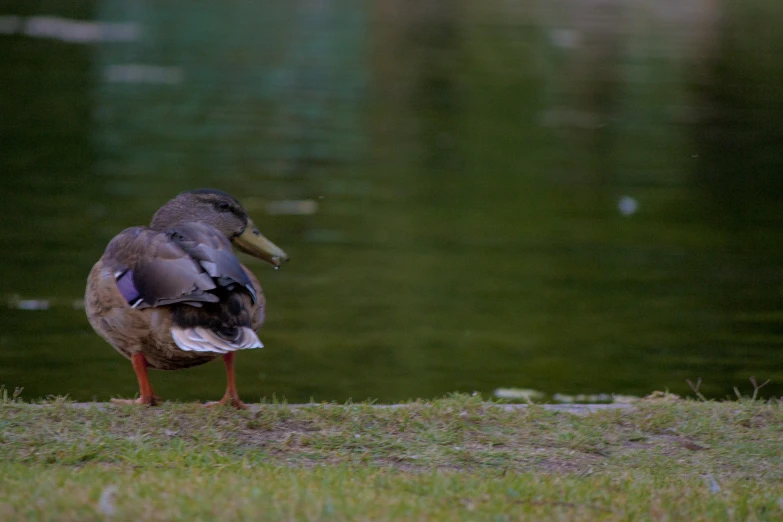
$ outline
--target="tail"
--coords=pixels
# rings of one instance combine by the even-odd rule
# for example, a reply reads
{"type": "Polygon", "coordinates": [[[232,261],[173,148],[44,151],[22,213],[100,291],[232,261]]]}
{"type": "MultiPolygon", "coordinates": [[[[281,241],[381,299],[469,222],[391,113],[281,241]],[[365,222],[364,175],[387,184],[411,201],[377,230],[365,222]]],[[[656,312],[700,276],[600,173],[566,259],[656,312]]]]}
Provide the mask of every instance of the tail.
{"type": "Polygon", "coordinates": [[[172,338],[181,350],[196,352],[210,352],[221,354],[232,352],[242,349],[263,348],[262,344],[253,330],[247,327],[233,327],[230,336],[202,327],[191,327],[185,328],[174,325],[171,329],[172,338]]]}

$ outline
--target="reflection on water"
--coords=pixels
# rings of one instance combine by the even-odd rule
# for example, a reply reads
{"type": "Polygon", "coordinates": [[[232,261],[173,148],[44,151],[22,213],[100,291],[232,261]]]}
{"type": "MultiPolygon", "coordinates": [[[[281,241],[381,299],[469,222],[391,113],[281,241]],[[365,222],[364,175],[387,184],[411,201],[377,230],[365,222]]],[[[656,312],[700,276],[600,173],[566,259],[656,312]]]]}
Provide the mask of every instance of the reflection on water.
{"type": "MultiPolygon", "coordinates": [[[[225,7],[205,3],[183,10],[159,3],[106,1],[8,5],[0,10],[0,163],[4,195],[0,294],[6,301],[0,317],[0,384],[24,387],[27,398],[60,393],[84,400],[136,393],[131,366],[92,332],[79,305],[86,275],[110,238],[126,226],[147,223],[155,209],[178,191],[209,185],[227,190],[243,201],[262,230],[293,257],[280,272],[244,258],[263,283],[270,305],[261,338],[267,349],[239,355],[239,389],[247,400],[276,395],[293,401],[377,398],[386,401],[510,387],[565,394],[644,394],[659,388],[686,393],[685,378],[704,378],[702,392],[718,396],[749,389],[747,377],[772,378],[766,394],[783,394],[783,353],[781,167],[783,37],[777,31],[783,7],[722,6],[717,0],[627,2],[578,0],[463,3],[433,0],[402,6],[396,2],[310,1],[225,7]]],[[[223,370],[215,364],[181,372],[152,374],[156,389],[167,398],[210,399],[223,393],[223,370]]]]}

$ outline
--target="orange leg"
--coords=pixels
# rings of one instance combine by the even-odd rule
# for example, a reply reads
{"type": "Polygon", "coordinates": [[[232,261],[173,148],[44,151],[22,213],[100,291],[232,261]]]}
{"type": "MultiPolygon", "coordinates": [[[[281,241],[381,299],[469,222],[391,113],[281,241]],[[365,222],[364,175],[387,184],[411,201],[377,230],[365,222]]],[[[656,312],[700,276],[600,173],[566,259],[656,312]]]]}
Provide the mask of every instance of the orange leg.
{"type": "Polygon", "coordinates": [[[206,406],[222,405],[229,404],[238,409],[247,409],[247,406],[240,400],[236,386],[234,368],[234,364],[235,352],[230,352],[223,355],[223,359],[225,364],[227,381],[227,386],[226,391],[223,397],[220,401],[208,403],[206,406]]]}
{"type": "Polygon", "coordinates": [[[137,399],[112,399],[111,402],[121,404],[134,404],[157,405],[160,398],[154,394],[148,377],[147,370],[148,364],[144,355],[140,353],[136,353],[131,356],[131,360],[138,382],[141,396],[137,399]]]}

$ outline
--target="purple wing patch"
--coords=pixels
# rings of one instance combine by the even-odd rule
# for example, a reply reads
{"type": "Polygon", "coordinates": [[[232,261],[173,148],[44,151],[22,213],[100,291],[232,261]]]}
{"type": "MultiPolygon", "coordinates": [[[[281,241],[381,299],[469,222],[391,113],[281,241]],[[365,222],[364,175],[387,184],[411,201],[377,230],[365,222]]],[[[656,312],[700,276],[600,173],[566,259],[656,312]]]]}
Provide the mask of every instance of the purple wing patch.
{"type": "Polygon", "coordinates": [[[116,284],[118,289],[123,297],[133,308],[142,302],[142,299],[139,292],[136,288],[133,282],[133,273],[131,270],[127,270],[116,276],[116,284]]]}

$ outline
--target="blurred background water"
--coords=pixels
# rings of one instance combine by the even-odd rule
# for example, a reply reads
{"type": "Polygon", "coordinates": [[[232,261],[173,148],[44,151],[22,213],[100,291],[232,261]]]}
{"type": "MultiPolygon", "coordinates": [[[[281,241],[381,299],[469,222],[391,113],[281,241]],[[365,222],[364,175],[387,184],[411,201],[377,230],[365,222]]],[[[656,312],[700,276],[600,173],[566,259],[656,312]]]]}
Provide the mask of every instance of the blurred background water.
{"type": "MultiPolygon", "coordinates": [[[[279,272],[243,256],[262,282],[268,299],[267,323],[260,333],[266,349],[239,354],[239,391],[249,402],[274,395],[294,402],[375,398],[383,402],[510,387],[531,388],[545,392],[646,394],[654,390],[688,391],[685,379],[703,377],[702,392],[718,397],[749,390],[748,376],[772,380],[764,395],[783,394],[783,205],[783,3],[769,1],[741,3],[718,0],[563,0],[411,1],[305,0],[260,2],[44,0],[0,2],[0,173],[3,193],[0,220],[0,384],[24,387],[25,398],[64,393],[82,401],[137,393],[131,365],[89,329],[81,303],[86,275],[111,237],[127,226],[148,223],[153,211],[181,190],[215,186],[240,198],[264,233],[293,257],[279,272]]],[[[155,390],[168,399],[213,399],[224,391],[224,370],[215,363],[187,371],[152,373],[155,390]]]]}

